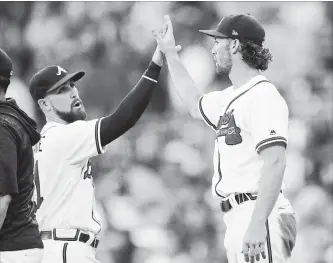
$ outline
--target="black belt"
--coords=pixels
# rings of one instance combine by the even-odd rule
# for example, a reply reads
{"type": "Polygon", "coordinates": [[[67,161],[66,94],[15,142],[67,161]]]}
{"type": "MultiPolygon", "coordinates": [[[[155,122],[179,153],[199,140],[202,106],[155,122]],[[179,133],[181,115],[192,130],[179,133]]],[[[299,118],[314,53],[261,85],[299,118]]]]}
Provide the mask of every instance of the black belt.
{"type": "MultiPolygon", "coordinates": [[[[89,235],[81,232],[80,234],[78,229],[77,232],[77,233],[74,238],[62,238],[54,236],[55,230],[54,228],[53,234],[52,236],[52,231],[41,231],[40,233],[42,241],[43,240],[51,239],[55,240],[64,241],[77,241],[81,242],[86,243],[89,241],[90,237],[89,235]]],[[[91,246],[96,249],[100,241],[96,238],[94,238],[94,239],[90,245],[91,246]]]]}
{"type": "MultiPolygon", "coordinates": [[[[235,199],[238,205],[249,200],[256,200],[257,198],[258,197],[251,195],[253,194],[247,193],[238,193],[240,194],[235,194],[235,199]]],[[[227,200],[225,200],[221,201],[220,205],[221,209],[223,212],[227,212],[231,210],[232,208],[232,206],[228,198],[227,200]]],[[[282,193],[282,190],[280,190],[280,193],[282,193]]]]}
{"type": "MultiPolygon", "coordinates": [[[[238,205],[246,201],[251,200],[256,200],[257,197],[252,195],[249,193],[240,193],[235,195],[235,199],[238,205]]],[[[227,200],[225,200],[221,201],[220,205],[223,212],[227,212],[231,210],[232,208],[232,206],[228,198],[227,200]]]]}

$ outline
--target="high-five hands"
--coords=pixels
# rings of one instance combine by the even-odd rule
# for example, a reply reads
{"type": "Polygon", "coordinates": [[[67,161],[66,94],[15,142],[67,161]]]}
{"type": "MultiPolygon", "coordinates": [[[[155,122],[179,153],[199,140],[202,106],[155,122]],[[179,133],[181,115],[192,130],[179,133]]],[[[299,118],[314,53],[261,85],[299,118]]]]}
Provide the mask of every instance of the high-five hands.
{"type": "MultiPolygon", "coordinates": [[[[152,61],[156,64],[161,67],[163,66],[163,54],[160,49],[159,45],[157,45],[156,49],[153,56],[152,61]]],[[[158,34],[164,37],[167,30],[167,26],[163,26],[158,32],[155,30],[153,30],[153,34],[158,34]]]]}
{"type": "Polygon", "coordinates": [[[153,30],[153,34],[157,42],[159,48],[161,52],[165,54],[165,55],[170,52],[174,52],[176,53],[180,51],[182,46],[178,45],[176,46],[174,37],[173,32],[173,27],[169,16],[165,14],[164,19],[164,21],[163,28],[159,30],[153,30]]]}

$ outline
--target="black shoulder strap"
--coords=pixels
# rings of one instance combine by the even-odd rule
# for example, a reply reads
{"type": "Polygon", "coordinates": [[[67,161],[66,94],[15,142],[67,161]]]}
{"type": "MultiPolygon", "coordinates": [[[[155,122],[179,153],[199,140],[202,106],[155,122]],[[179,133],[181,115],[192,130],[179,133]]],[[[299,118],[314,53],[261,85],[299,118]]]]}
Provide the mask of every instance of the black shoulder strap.
{"type": "Polygon", "coordinates": [[[234,101],[246,93],[254,87],[261,83],[266,82],[267,82],[271,83],[267,80],[262,80],[258,82],[248,89],[241,93],[230,101],[228,105],[225,110],[225,114],[229,108],[234,101]]]}

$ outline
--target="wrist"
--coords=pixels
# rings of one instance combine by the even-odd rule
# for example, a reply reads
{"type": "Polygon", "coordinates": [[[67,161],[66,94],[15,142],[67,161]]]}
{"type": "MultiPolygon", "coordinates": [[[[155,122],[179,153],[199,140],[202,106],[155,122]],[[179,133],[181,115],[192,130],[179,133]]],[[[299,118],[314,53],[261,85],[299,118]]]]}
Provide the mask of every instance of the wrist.
{"type": "Polygon", "coordinates": [[[177,48],[173,48],[169,50],[165,53],[165,57],[168,59],[178,59],[179,57],[178,53],[176,49],[177,48]]]}
{"type": "Polygon", "coordinates": [[[152,62],[156,64],[157,66],[162,67],[163,65],[163,58],[162,54],[156,54],[158,55],[153,54],[155,55],[152,57],[152,62]]]}
{"type": "Polygon", "coordinates": [[[265,224],[265,222],[266,222],[268,218],[264,216],[258,216],[252,215],[252,217],[250,223],[251,225],[255,225],[256,223],[256,225],[265,224]]]}
{"type": "Polygon", "coordinates": [[[147,69],[144,73],[145,76],[148,77],[157,81],[158,78],[161,70],[161,66],[160,66],[157,64],[152,60],[149,65],[147,69]]]}

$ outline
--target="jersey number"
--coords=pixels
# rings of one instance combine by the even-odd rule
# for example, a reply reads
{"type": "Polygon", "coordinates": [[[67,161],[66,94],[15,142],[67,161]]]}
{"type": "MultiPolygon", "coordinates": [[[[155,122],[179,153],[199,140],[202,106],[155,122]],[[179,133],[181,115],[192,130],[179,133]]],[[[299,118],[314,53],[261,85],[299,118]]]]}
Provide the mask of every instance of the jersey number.
{"type": "Polygon", "coordinates": [[[34,212],[36,212],[40,207],[43,202],[43,197],[41,197],[40,186],[39,172],[38,165],[38,159],[35,164],[34,170],[34,174],[36,194],[36,200],[34,200],[34,212]]]}

